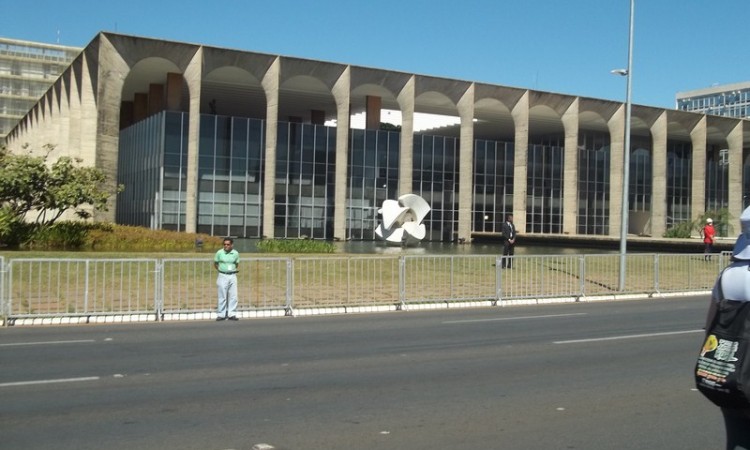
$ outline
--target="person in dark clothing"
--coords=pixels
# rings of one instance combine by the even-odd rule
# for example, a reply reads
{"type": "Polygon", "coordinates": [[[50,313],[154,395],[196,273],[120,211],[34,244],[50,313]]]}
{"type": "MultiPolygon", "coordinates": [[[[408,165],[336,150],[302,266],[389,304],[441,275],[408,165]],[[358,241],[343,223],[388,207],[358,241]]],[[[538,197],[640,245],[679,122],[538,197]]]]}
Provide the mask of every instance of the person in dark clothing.
{"type": "Polygon", "coordinates": [[[512,268],[512,264],[517,234],[513,221],[513,214],[508,214],[505,221],[502,225],[503,241],[503,249],[502,268],[512,268]]]}

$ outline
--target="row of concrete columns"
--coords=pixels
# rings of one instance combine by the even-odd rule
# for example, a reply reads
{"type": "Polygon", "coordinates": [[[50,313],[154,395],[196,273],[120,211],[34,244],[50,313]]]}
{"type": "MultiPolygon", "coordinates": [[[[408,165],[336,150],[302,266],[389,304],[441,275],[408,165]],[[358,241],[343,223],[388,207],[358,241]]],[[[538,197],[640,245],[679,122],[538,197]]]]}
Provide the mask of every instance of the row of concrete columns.
{"type": "MultiPolygon", "coordinates": [[[[55,143],[60,153],[82,158],[85,164],[94,165],[106,173],[113,192],[116,184],[119,129],[124,123],[165,108],[172,109],[179,107],[183,81],[189,90],[188,171],[186,205],[186,232],[195,232],[197,228],[198,170],[198,154],[202,88],[204,73],[204,48],[200,47],[193,53],[182,74],[168,73],[166,87],[156,84],[146,97],[136,96],[132,103],[123,105],[123,85],[131,67],[106,39],[101,39],[99,46],[86,49],[8,138],[11,150],[29,142],[33,148],[55,143]]],[[[265,164],[263,211],[263,229],[265,237],[274,238],[275,168],[279,111],[279,96],[282,77],[282,58],[277,56],[265,71],[260,82],[266,97],[265,164]]],[[[460,121],[460,156],[458,226],[458,239],[471,242],[473,156],[476,85],[472,83],[456,97],[456,107],[460,121]]],[[[572,97],[572,101],[556,106],[564,129],[564,210],[563,234],[576,234],[578,162],[581,99],[572,97]]],[[[652,139],[653,189],[650,234],[659,238],[665,232],[666,218],[668,111],[664,110],[651,122],[649,131],[652,139]]],[[[527,151],[529,141],[530,91],[525,91],[509,109],[514,123],[515,159],[513,212],[518,229],[525,229],[527,151]]],[[[412,75],[395,94],[402,116],[399,176],[399,194],[410,193],[412,185],[414,116],[416,108],[416,76],[412,75]]],[[[611,140],[610,207],[610,236],[619,235],[623,168],[624,105],[619,105],[607,120],[611,140]]],[[[707,116],[702,116],[689,131],[693,152],[692,195],[692,212],[695,217],[704,210],[707,137],[707,116]]],[[[729,213],[738,218],[742,208],[742,182],[744,121],[736,120],[728,131],[726,140],[729,151],[729,213]]],[[[335,238],[344,239],[346,235],[346,194],[348,158],[348,133],[337,133],[333,232],[335,238]]],[[[347,66],[330,85],[336,108],[337,127],[349,129],[351,97],[351,67],[347,66]]],[[[368,128],[376,128],[380,121],[381,98],[369,94],[366,104],[368,128]]],[[[114,212],[112,207],[109,212],[97,212],[95,220],[114,221],[114,212]]]]}

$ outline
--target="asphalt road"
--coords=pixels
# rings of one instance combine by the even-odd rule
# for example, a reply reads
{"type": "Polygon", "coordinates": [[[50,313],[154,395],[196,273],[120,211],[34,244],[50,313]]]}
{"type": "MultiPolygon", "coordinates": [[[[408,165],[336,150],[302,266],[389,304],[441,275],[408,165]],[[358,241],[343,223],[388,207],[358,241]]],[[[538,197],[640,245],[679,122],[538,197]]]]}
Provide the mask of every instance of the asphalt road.
{"type": "Polygon", "coordinates": [[[7,327],[0,330],[0,449],[274,449],[291,450],[314,449],[715,449],[723,446],[723,427],[719,411],[693,389],[692,369],[702,340],[701,330],[708,301],[706,296],[628,301],[444,310],[440,311],[246,320],[235,322],[188,322],[47,327],[7,327]]]}

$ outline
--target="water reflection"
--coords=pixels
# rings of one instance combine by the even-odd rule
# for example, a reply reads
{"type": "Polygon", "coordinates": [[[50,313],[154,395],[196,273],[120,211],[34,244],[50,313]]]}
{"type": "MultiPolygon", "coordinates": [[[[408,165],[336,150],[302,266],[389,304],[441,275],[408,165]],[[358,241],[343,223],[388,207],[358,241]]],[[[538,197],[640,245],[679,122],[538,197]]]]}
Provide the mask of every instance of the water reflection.
{"type": "MultiPolygon", "coordinates": [[[[430,242],[422,242],[418,246],[405,248],[388,246],[379,241],[348,241],[348,242],[334,242],[337,249],[336,254],[354,254],[399,255],[501,255],[503,250],[501,242],[477,243],[463,245],[452,243],[430,242]]],[[[561,246],[554,246],[535,244],[524,245],[518,244],[515,249],[515,255],[564,255],[587,254],[609,254],[616,253],[618,251],[598,248],[577,248],[561,246]]],[[[257,253],[256,243],[259,241],[255,239],[236,239],[234,248],[241,252],[248,253],[257,253]]]]}
{"type": "MultiPolygon", "coordinates": [[[[476,243],[464,245],[451,243],[429,242],[422,242],[419,246],[410,248],[390,247],[380,242],[350,242],[336,243],[339,252],[344,253],[357,254],[420,255],[428,254],[435,255],[502,255],[503,247],[501,243],[476,243]]],[[[545,255],[549,254],[562,255],[589,253],[617,253],[612,251],[600,249],[576,248],[557,246],[535,245],[517,245],[515,249],[515,255],[545,255]]]]}

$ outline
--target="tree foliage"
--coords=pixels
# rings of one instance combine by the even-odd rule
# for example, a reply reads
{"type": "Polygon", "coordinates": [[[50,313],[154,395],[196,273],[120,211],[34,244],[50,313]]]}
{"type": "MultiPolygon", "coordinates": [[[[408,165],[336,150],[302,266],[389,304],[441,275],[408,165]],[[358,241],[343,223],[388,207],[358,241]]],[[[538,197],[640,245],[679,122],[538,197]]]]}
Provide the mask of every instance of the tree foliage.
{"type": "Polygon", "coordinates": [[[712,218],[718,236],[725,237],[731,236],[734,232],[734,228],[732,225],[733,217],[727,208],[721,208],[719,209],[706,211],[694,220],[689,222],[684,222],[676,224],[671,228],[666,231],[663,237],[670,238],[690,238],[694,235],[699,234],[705,224],[707,218],[712,218]]]}
{"type": "Polygon", "coordinates": [[[22,224],[29,221],[39,227],[50,227],[67,211],[73,210],[78,217],[83,219],[91,217],[90,210],[84,209],[87,205],[94,210],[107,211],[107,198],[114,193],[106,191],[106,177],[102,171],[93,167],[80,167],[81,160],[65,156],[51,162],[49,156],[55,146],[47,145],[42,148],[41,156],[35,155],[25,147],[23,154],[14,154],[4,147],[0,148],[0,241],[7,243],[10,234],[22,232],[29,229],[22,224]]]}

